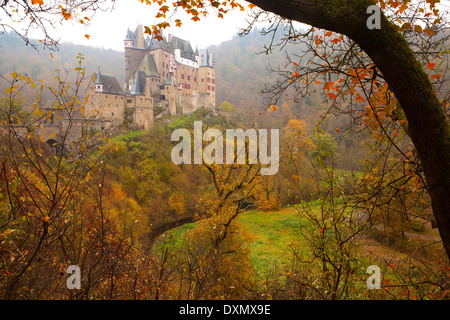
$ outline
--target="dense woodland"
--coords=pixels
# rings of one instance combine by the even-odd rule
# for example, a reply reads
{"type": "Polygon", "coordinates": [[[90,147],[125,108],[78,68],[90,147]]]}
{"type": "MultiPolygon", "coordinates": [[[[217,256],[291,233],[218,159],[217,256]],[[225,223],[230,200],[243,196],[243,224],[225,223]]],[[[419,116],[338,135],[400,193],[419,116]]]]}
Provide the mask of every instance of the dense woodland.
{"type": "MultiPolygon", "coordinates": [[[[0,298],[8,299],[449,299],[449,259],[438,232],[422,167],[412,140],[404,113],[384,80],[379,79],[368,57],[358,53],[344,61],[347,56],[338,50],[329,58],[345,69],[346,77],[339,77],[340,71],[319,69],[317,77],[308,73],[309,63],[328,58],[329,46],[343,46],[353,53],[353,45],[346,39],[320,31],[299,42],[283,39],[282,34],[273,39],[254,27],[246,34],[209,48],[216,58],[217,103],[224,112],[219,117],[202,108],[191,114],[159,118],[149,132],[140,132],[127,123],[111,133],[89,132],[79,141],[71,141],[57,154],[32,131],[37,119],[50,117],[41,106],[56,100],[69,117],[83,106],[83,87],[97,69],[123,80],[124,53],[63,43],[57,51],[25,47],[21,38],[11,33],[2,34],[0,40],[0,75],[2,136],[0,145],[0,298]],[[241,165],[175,165],[171,160],[171,133],[178,128],[193,130],[193,122],[202,120],[204,127],[224,130],[231,128],[263,128],[280,130],[280,170],[275,176],[260,175],[261,166],[248,163],[241,165]],[[383,274],[381,290],[371,290],[366,286],[368,265],[379,265],[383,274]],[[66,286],[68,265],[78,265],[81,269],[81,290],[69,290],[66,286]],[[25,137],[18,135],[13,126],[26,123],[31,128],[25,137]],[[271,42],[287,44],[265,53],[271,42]]],[[[449,85],[447,81],[448,30],[443,30],[436,41],[429,33],[404,29],[405,37],[411,40],[418,35],[428,46],[420,61],[429,73],[448,119],[449,85]]],[[[289,23],[281,26],[289,31],[289,23]]]]}

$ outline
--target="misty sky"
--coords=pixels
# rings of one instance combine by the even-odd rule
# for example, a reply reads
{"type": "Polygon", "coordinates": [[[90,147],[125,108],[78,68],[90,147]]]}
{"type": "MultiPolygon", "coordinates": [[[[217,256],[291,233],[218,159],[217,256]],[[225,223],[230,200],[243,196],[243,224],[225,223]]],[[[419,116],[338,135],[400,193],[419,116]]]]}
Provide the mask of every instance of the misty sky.
{"type": "MultiPolygon", "coordinates": [[[[144,25],[150,25],[155,22],[154,17],[159,7],[156,5],[145,5],[136,0],[116,0],[115,10],[106,12],[100,12],[95,15],[91,21],[89,27],[74,23],[66,23],[55,32],[61,40],[63,42],[69,41],[78,44],[88,45],[97,47],[110,48],[116,50],[123,50],[123,41],[128,27],[134,31],[138,23],[144,25]],[[85,34],[90,36],[89,40],[85,38],[85,34]]],[[[222,42],[230,39],[238,32],[239,28],[246,26],[245,17],[245,13],[235,10],[225,15],[223,20],[214,16],[203,18],[198,22],[194,22],[184,14],[179,16],[183,22],[182,28],[175,27],[170,30],[166,29],[164,33],[172,33],[182,38],[190,41],[194,48],[197,45],[199,49],[204,48],[212,44],[216,45],[222,42]]]]}

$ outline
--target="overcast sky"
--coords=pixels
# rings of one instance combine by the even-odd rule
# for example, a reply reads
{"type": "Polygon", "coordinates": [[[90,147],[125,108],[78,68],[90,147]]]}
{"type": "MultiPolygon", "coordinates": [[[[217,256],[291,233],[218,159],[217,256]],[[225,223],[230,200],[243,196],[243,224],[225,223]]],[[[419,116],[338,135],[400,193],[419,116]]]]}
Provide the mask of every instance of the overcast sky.
{"type": "MultiPolygon", "coordinates": [[[[69,41],[78,44],[88,45],[97,47],[110,48],[116,50],[123,50],[123,41],[128,27],[134,31],[138,23],[149,26],[155,22],[155,15],[159,7],[156,5],[146,5],[141,3],[137,0],[116,0],[115,9],[111,12],[98,12],[93,18],[88,28],[78,23],[66,23],[56,31],[62,42],[69,41]],[[89,40],[85,38],[85,34],[90,36],[89,40]]],[[[204,48],[212,44],[216,45],[222,42],[230,39],[238,32],[239,28],[246,26],[245,17],[245,13],[235,10],[225,15],[223,19],[212,16],[208,18],[203,18],[197,22],[192,22],[188,16],[180,16],[183,22],[182,27],[175,27],[170,31],[166,28],[164,33],[172,33],[182,38],[190,41],[194,48],[197,45],[199,49],[204,48]]]]}

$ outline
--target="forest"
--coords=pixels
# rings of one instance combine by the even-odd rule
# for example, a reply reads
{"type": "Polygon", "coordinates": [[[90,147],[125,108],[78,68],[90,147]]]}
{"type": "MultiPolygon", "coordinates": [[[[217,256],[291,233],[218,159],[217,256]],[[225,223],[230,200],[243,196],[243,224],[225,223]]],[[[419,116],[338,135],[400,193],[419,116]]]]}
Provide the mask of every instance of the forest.
{"type": "MultiPolygon", "coordinates": [[[[407,84],[391,76],[391,71],[367,43],[346,29],[336,30],[323,21],[311,21],[298,15],[313,27],[297,29],[283,6],[276,10],[266,1],[250,1],[255,19],[270,19],[266,28],[251,25],[228,41],[208,48],[216,60],[216,105],[220,107],[220,116],[203,107],[192,113],[158,118],[150,130],[142,131],[126,121],[112,132],[90,131],[76,141],[67,140],[57,153],[36,132],[42,121],[53,117],[47,106],[56,104],[70,120],[88,103],[83,94],[86,83],[100,67],[102,73],[124,78],[124,52],[60,43],[57,51],[24,45],[23,38],[12,32],[0,33],[0,299],[9,300],[448,300],[450,296],[450,268],[445,216],[448,199],[435,198],[450,184],[445,171],[450,148],[448,130],[450,90],[448,66],[450,51],[449,12],[435,7],[437,1],[377,1],[387,17],[396,23],[396,31],[413,50],[415,58],[414,92],[421,90],[422,113],[416,119],[414,95],[401,92],[407,84]],[[194,121],[202,121],[204,129],[278,129],[280,133],[279,170],[276,175],[261,175],[261,164],[173,164],[171,133],[176,129],[194,130],[194,121]],[[81,275],[76,290],[68,286],[68,266],[78,266],[81,275]],[[427,109],[427,87],[438,104],[437,109],[427,109]],[[381,272],[376,290],[371,270],[374,265],[381,272]],[[430,124],[429,118],[436,122],[427,132],[420,131],[420,122],[430,124]],[[422,146],[442,146],[439,156],[422,146]]],[[[201,16],[201,7],[196,3],[178,5],[195,18],[201,16]]]]}

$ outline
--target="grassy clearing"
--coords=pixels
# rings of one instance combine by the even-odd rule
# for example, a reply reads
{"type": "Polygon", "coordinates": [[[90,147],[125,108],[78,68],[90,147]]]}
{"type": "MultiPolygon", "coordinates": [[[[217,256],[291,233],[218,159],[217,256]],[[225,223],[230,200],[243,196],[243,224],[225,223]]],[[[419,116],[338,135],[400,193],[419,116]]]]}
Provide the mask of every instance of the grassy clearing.
{"type": "Polygon", "coordinates": [[[289,258],[290,246],[295,244],[299,247],[305,247],[300,244],[304,240],[301,234],[301,227],[308,225],[308,220],[304,218],[300,219],[295,208],[291,207],[281,209],[277,211],[263,212],[265,211],[251,211],[242,213],[237,220],[242,223],[247,232],[251,235],[252,242],[250,245],[250,258],[254,269],[261,272],[276,264],[279,267],[288,265],[290,262],[289,258]]]}
{"type": "MultiPolygon", "coordinates": [[[[289,254],[290,250],[290,246],[294,244],[301,248],[307,250],[307,246],[301,243],[305,241],[301,234],[301,228],[308,224],[307,218],[299,218],[297,210],[293,207],[289,207],[274,211],[268,211],[268,212],[256,210],[241,213],[237,220],[249,234],[251,242],[250,247],[251,252],[250,257],[253,268],[257,271],[262,272],[276,264],[278,267],[287,266],[290,262],[289,254]]],[[[174,249],[179,248],[188,230],[193,229],[196,223],[190,223],[171,230],[165,233],[163,238],[155,244],[155,250],[160,250],[162,246],[169,246],[174,249]]],[[[318,205],[313,204],[313,207],[318,205]]]]}

